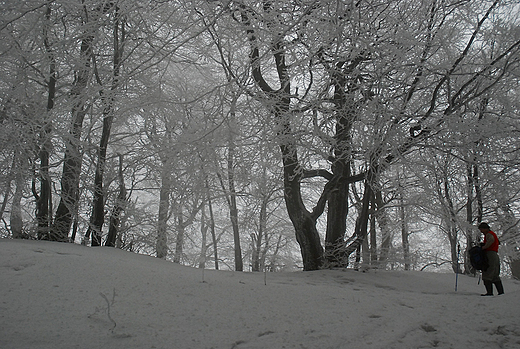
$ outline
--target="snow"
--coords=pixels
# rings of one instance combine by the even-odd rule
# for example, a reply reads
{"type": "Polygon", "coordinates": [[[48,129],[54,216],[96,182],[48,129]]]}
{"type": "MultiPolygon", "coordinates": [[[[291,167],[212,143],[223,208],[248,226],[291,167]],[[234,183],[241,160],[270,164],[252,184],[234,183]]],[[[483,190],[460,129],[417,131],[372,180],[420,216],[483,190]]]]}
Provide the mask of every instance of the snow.
{"type": "Polygon", "coordinates": [[[92,248],[74,244],[34,241],[1,239],[0,244],[0,349],[54,348],[163,348],[167,349],[198,348],[401,348],[520,348],[520,282],[503,278],[506,294],[492,297],[479,297],[484,290],[477,278],[458,275],[458,292],[454,291],[456,275],[430,272],[374,271],[364,273],[351,270],[327,270],[311,272],[253,273],[193,269],[155,258],[106,247],[92,248]]]}

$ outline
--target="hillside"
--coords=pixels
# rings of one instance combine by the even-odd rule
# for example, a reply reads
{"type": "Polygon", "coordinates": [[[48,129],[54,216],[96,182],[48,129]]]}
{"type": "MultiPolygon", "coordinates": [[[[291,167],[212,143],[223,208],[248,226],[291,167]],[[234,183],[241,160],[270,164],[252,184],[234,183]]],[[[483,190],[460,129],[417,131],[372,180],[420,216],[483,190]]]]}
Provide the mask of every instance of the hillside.
{"type": "Polygon", "coordinates": [[[321,348],[516,348],[520,347],[520,282],[504,278],[505,296],[479,297],[484,290],[477,278],[458,275],[458,292],[454,292],[455,275],[423,272],[372,271],[365,273],[348,270],[264,274],[192,269],[154,258],[105,247],[91,248],[72,244],[0,239],[0,349],[87,348],[155,348],[159,349],[236,348],[321,348]]]}

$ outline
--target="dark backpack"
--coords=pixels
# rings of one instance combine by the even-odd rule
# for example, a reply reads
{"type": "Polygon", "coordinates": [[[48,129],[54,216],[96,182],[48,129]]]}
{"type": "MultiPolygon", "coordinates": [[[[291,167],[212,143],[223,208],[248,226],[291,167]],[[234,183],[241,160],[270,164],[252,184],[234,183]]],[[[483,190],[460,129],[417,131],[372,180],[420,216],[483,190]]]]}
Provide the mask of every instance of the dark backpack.
{"type": "Polygon", "coordinates": [[[485,252],[482,250],[481,246],[473,246],[468,252],[471,264],[474,269],[479,270],[485,271],[488,267],[488,263],[485,252]]]}

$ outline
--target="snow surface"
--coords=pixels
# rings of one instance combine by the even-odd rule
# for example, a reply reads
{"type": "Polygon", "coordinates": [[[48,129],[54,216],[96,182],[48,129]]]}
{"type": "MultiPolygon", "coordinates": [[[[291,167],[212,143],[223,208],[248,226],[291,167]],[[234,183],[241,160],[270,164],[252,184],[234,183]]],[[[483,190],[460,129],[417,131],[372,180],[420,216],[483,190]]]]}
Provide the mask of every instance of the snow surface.
{"type": "Polygon", "coordinates": [[[37,241],[1,239],[0,244],[0,349],[54,348],[169,348],[267,348],[385,348],[520,348],[520,282],[504,278],[505,296],[479,297],[484,290],[477,278],[458,275],[458,292],[454,291],[456,275],[426,272],[333,270],[284,273],[248,273],[194,269],[155,258],[106,247],[93,248],[72,244],[37,241]]]}

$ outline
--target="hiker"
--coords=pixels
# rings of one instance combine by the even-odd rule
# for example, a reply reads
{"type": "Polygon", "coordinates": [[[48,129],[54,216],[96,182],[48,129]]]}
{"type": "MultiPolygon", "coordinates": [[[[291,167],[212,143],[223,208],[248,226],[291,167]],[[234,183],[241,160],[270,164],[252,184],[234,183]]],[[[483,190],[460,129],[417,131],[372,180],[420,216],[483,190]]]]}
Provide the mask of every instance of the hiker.
{"type": "Polygon", "coordinates": [[[504,293],[503,285],[499,276],[500,272],[500,260],[498,254],[499,241],[497,235],[492,231],[487,223],[481,222],[478,227],[484,236],[484,241],[481,245],[487,259],[488,265],[487,269],[482,271],[482,278],[487,292],[481,296],[493,296],[493,283],[495,286],[499,295],[504,293]]]}

